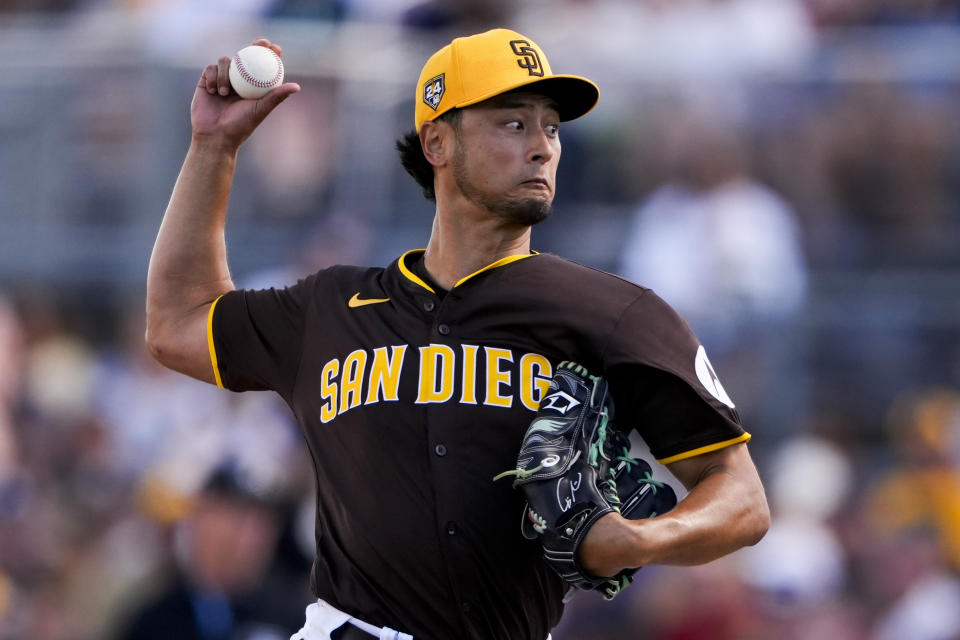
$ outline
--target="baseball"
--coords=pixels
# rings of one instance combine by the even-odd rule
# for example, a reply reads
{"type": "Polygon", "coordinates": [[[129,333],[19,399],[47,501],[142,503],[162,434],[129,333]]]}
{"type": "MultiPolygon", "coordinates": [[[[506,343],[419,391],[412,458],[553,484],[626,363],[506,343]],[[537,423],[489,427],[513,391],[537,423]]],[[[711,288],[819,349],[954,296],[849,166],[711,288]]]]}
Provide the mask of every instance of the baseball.
{"type": "Polygon", "coordinates": [[[247,99],[256,99],[265,95],[284,81],[284,67],[281,59],[273,50],[263,46],[255,45],[250,45],[238,51],[234,54],[229,67],[229,77],[231,85],[238,95],[247,99]]]}

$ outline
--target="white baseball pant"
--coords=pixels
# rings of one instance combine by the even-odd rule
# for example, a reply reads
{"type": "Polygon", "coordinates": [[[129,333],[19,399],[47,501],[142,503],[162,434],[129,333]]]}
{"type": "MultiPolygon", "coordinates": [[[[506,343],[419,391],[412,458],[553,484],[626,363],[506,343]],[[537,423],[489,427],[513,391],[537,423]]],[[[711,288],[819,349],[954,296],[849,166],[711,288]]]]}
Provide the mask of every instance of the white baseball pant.
{"type": "Polygon", "coordinates": [[[316,603],[310,604],[306,609],[306,620],[304,626],[296,633],[289,640],[330,640],[330,633],[348,623],[368,633],[373,637],[382,640],[413,640],[413,636],[392,629],[388,627],[378,627],[354,618],[347,613],[337,609],[320,598],[316,603]]]}
{"type": "MultiPolygon", "coordinates": [[[[351,624],[382,640],[414,640],[411,635],[385,627],[380,628],[352,617],[347,613],[340,610],[319,598],[316,603],[310,604],[306,609],[306,622],[300,630],[291,636],[290,640],[330,640],[330,633],[346,624],[351,624]]],[[[552,636],[548,634],[547,640],[552,640],[552,636]]]]}

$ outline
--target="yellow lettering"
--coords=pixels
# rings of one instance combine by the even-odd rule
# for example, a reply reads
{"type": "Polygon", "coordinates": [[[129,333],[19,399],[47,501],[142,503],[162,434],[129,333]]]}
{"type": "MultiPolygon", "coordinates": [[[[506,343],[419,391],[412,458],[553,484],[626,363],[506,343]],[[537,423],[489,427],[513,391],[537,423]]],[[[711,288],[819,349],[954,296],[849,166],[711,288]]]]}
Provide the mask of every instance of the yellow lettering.
{"type": "Polygon", "coordinates": [[[374,349],[374,355],[371,367],[366,404],[380,402],[382,388],[384,401],[397,401],[400,374],[407,345],[391,346],[391,354],[388,359],[386,346],[374,349]]]}
{"type": "Polygon", "coordinates": [[[340,363],[338,359],[333,359],[324,365],[321,376],[321,395],[326,401],[321,408],[321,422],[326,423],[336,417],[337,413],[338,385],[335,379],[339,372],[339,367],[340,363]]]}
{"type": "Polygon", "coordinates": [[[362,393],[363,376],[367,355],[365,350],[355,350],[346,357],[343,366],[343,373],[341,377],[341,396],[339,413],[341,414],[360,405],[362,393]]]}
{"type": "Polygon", "coordinates": [[[476,393],[476,370],[477,354],[479,347],[475,345],[467,345],[462,345],[464,356],[462,371],[462,383],[463,387],[460,403],[477,404],[476,393]]]}
{"type": "Polygon", "coordinates": [[[544,395],[549,387],[552,376],[552,368],[549,361],[543,355],[528,353],[521,358],[520,365],[520,394],[522,404],[531,411],[537,411],[544,395]]]}
{"type": "Polygon", "coordinates": [[[454,374],[455,354],[452,348],[446,345],[438,344],[432,344],[426,347],[420,347],[420,361],[419,390],[416,404],[446,402],[452,397],[454,388],[454,374]]]}
{"type": "Polygon", "coordinates": [[[509,394],[509,386],[511,382],[511,372],[509,367],[504,371],[501,367],[501,362],[505,361],[509,363],[513,362],[512,352],[507,349],[485,347],[486,357],[486,386],[485,405],[507,407],[512,407],[513,395],[501,395],[501,385],[508,385],[507,391],[509,394]]]}

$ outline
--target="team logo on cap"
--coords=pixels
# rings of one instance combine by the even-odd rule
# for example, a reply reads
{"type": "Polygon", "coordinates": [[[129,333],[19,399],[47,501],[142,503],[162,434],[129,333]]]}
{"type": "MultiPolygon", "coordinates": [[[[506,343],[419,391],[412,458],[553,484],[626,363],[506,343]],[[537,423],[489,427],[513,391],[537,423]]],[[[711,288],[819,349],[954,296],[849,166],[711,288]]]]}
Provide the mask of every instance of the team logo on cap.
{"type": "Polygon", "coordinates": [[[542,77],[544,73],[539,56],[537,52],[527,40],[514,40],[509,42],[513,51],[519,57],[517,61],[518,65],[522,68],[527,69],[529,75],[534,76],[542,77]]]}
{"type": "Polygon", "coordinates": [[[445,82],[444,80],[445,74],[441,74],[425,82],[423,89],[423,101],[434,110],[436,111],[445,91],[445,82]]]}

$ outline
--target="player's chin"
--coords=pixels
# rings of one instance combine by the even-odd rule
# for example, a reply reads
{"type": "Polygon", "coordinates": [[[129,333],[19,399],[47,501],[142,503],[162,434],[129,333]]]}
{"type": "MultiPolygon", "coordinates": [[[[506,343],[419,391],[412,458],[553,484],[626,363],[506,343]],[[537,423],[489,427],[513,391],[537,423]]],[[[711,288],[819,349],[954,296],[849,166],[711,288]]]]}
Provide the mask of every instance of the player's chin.
{"type": "Polygon", "coordinates": [[[519,225],[528,226],[533,226],[547,219],[552,211],[552,197],[545,196],[522,198],[512,201],[499,212],[501,217],[519,225]]]}

